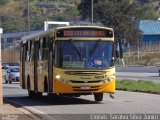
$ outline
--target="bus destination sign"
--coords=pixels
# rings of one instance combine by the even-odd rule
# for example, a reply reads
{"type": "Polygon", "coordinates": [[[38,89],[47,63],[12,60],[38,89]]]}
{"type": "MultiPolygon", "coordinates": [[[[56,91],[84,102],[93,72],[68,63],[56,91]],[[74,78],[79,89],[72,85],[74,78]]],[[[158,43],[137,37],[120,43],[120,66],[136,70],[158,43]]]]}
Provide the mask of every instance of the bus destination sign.
{"type": "Polygon", "coordinates": [[[84,28],[86,29],[80,28],[82,29],[76,28],[78,29],[75,28],[73,29],[68,29],[58,30],[57,33],[57,37],[113,37],[113,34],[111,30],[97,29],[90,29],[92,28],[88,29],[84,28]]]}
{"type": "Polygon", "coordinates": [[[91,36],[95,37],[95,36],[99,37],[103,36],[104,38],[105,34],[105,31],[78,31],[68,30],[64,30],[64,36],[68,37],[75,36],[76,38],[76,36],[80,37],[78,36],[86,37],[91,36]]]}

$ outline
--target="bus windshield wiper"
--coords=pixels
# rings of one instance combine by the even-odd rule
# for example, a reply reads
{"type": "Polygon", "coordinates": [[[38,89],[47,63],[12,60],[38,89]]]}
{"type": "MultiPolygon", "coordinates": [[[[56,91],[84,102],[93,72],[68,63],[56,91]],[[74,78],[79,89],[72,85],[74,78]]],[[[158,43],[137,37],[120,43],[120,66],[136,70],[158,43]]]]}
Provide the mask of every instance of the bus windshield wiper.
{"type": "Polygon", "coordinates": [[[81,53],[77,47],[76,47],[75,43],[71,38],[70,42],[71,40],[72,45],[78,54],[81,60],[82,56],[81,53]]]}
{"type": "Polygon", "coordinates": [[[92,50],[90,50],[90,57],[91,59],[92,55],[96,50],[101,40],[102,39],[98,39],[92,50]]]}

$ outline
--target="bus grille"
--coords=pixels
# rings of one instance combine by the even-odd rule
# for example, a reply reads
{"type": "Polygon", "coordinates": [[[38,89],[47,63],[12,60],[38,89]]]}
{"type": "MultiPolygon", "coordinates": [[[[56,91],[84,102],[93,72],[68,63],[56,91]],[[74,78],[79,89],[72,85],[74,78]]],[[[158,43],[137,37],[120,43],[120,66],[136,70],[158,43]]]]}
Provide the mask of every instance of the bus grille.
{"type": "Polygon", "coordinates": [[[92,76],[95,75],[93,76],[97,75],[101,75],[106,74],[106,71],[66,71],[65,74],[70,75],[84,76],[92,76]]]}
{"type": "Polygon", "coordinates": [[[101,82],[101,80],[91,81],[87,81],[83,80],[85,81],[80,81],[70,80],[70,82],[75,83],[97,83],[101,82]]]}

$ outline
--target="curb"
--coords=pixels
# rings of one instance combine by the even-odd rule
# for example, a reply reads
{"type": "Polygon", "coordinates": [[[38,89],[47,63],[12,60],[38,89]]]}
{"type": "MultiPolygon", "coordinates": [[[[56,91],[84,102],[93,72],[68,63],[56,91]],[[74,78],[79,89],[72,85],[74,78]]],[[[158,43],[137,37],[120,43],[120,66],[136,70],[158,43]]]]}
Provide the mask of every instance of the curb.
{"type": "Polygon", "coordinates": [[[56,119],[48,115],[45,114],[47,113],[42,112],[31,107],[24,106],[24,105],[19,103],[15,101],[10,100],[6,98],[4,98],[4,102],[5,100],[6,102],[11,104],[12,105],[16,107],[20,107],[22,108],[17,108],[17,109],[26,115],[30,117],[34,120],[56,120],[56,119]]]}

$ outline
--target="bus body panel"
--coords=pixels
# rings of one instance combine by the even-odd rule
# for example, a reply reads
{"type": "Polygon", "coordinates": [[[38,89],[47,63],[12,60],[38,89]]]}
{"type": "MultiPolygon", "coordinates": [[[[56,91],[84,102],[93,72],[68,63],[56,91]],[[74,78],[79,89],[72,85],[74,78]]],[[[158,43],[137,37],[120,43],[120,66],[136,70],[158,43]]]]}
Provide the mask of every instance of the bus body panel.
{"type": "Polygon", "coordinates": [[[30,61],[32,62],[28,61],[26,62],[25,63],[25,68],[26,66],[25,75],[25,81],[26,79],[25,83],[27,90],[28,88],[29,86],[32,91],[36,90],[35,89],[35,85],[34,76],[34,61],[30,61]]]}
{"type": "Polygon", "coordinates": [[[48,78],[48,62],[45,60],[41,61],[38,61],[38,66],[37,70],[38,78],[38,92],[44,92],[44,81],[45,77],[48,78]]]}
{"type": "Polygon", "coordinates": [[[54,80],[54,93],[81,93],[85,92],[90,93],[100,92],[105,93],[114,93],[115,91],[115,67],[111,67],[113,68],[109,68],[102,71],[103,70],[71,70],[73,69],[68,70],[56,68],[54,69],[55,73],[54,80]],[[59,75],[60,77],[60,79],[56,79],[56,75],[59,75]],[[81,73],[86,74],[82,76],[81,77],[81,73]],[[74,75],[66,75],[69,74],[76,74],[74,75]],[[107,81],[107,79],[110,79],[110,81],[107,81]],[[105,81],[106,83],[103,82],[105,81]],[[64,73],[68,73],[66,74],[64,73]],[[80,74],[77,74],[78,73],[80,74]],[[97,74],[99,75],[96,75],[97,74]]]}
{"type": "Polygon", "coordinates": [[[54,93],[60,94],[71,93],[75,94],[73,93],[114,93],[115,91],[115,80],[112,80],[111,82],[99,85],[90,85],[86,84],[82,85],[82,83],[80,86],[76,86],[75,90],[73,87],[75,86],[64,84],[66,83],[59,82],[58,80],[54,80],[54,86],[55,84],[54,93]],[[81,87],[91,87],[91,89],[88,89],[82,90],[81,87]],[[96,87],[96,91],[95,89],[96,87]]]}
{"type": "MultiPolygon", "coordinates": [[[[21,87],[25,89],[29,89],[28,87],[30,86],[30,90],[36,92],[44,92],[60,94],[76,94],[74,93],[82,94],[89,93],[87,94],[98,93],[114,93],[115,91],[115,81],[116,83],[115,74],[115,67],[113,64],[111,67],[107,67],[102,69],[81,68],[77,69],[71,68],[66,68],[66,69],[58,67],[55,64],[55,43],[58,41],[67,41],[71,40],[78,41],[88,42],[88,43],[93,41],[94,42],[100,41],[101,42],[106,41],[114,43],[114,33],[112,29],[111,28],[92,26],[76,26],[74,27],[71,26],[67,27],[61,27],[57,28],[54,30],[52,30],[38,34],[29,36],[22,39],[24,41],[22,46],[27,45],[28,41],[30,41],[34,42],[34,48],[35,46],[35,42],[39,41],[45,37],[46,39],[44,40],[50,40],[51,37],[53,41],[51,42],[49,41],[51,45],[48,46],[49,52],[46,54],[50,54],[49,55],[48,59],[43,60],[39,58],[39,54],[32,61],[26,61],[28,60],[23,61],[24,65],[20,64],[21,65],[21,70],[20,83],[21,87]],[[60,30],[67,29],[71,29],[74,28],[85,28],[96,29],[96,28],[100,29],[109,30],[113,32],[113,36],[111,37],[58,37],[56,36],[56,32],[60,30]],[[23,68],[22,67],[24,67],[25,75],[25,81],[24,79],[23,81],[22,72],[23,68]],[[47,81],[47,91],[45,91],[45,81],[47,81]],[[36,66],[38,68],[33,68],[36,66]],[[34,76],[36,73],[36,77],[34,76]],[[24,81],[24,84],[22,84],[23,82],[24,81]]],[[[40,53],[41,49],[41,48],[36,47],[36,49],[34,49],[34,54],[38,54],[40,53]]],[[[26,54],[27,50],[26,51],[22,50],[21,55],[26,54]]],[[[66,56],[66,59],[70,59],[70,56],[66,56]]],[[[73,52],[72,50],[71,48],[71,52],[73,52]]],[[[21,57],[21,61],[22,63],[22,59],[21,57]]]]}

